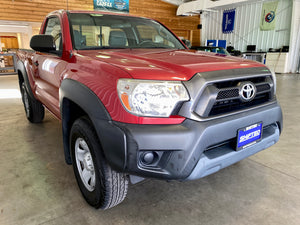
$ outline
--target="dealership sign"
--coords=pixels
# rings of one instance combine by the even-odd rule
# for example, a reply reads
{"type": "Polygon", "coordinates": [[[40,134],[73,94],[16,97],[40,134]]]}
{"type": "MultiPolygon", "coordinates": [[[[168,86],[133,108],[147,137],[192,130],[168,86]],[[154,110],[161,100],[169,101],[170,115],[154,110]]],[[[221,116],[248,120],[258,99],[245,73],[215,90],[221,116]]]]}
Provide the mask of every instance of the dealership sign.
{"type": "Polygon", "coordinates": [[[235,9],[231,9],[229,10],[224,10],[223,13],[222,30],[223,33],[232,33],[234,29],[235,18],[235,14],[236,10],[235,9]]]}
{"type": "Polygon", "coordinates": [[[129,0],[94,0],[94,10],[103,10],[107,11],[122,12],[129,12],[129,0]]]}
{"type": "Polygon", "coordinates": [[[262,11],[260,27],[261,30],[266,31],[270,30],[274,30],[276,26],[276,15],[278,3],[278,1],[274,1],[276,2],[266,2],[263,4],[262,11]]]}

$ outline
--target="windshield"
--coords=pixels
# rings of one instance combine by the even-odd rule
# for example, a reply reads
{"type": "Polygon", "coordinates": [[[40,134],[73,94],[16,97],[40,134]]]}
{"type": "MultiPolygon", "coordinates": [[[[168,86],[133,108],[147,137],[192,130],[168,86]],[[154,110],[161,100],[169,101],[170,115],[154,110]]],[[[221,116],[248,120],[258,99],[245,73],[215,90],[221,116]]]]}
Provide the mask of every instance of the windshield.
{"type": "Polygon", "coordinates": [[[159,23],[149,19],[124,16],[81,13],[74,13],[69,15],[72,30],[71,31],[73,38],[73,44],[74,48],[79,50],[98,49],[109,49],[132,48],[157,48],[180,49],[186,49],[177,38],[167,29],[159,23]]]}

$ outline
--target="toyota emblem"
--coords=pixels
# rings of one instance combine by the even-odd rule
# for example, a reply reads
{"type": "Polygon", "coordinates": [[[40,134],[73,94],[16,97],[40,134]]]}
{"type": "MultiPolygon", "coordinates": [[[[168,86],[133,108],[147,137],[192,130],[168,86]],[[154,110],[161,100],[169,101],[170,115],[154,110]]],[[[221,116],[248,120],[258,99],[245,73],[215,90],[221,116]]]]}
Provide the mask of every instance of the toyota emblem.
{"type": "Polygon", "coordinates": [[[243,102],[244,101],[250,101],[255,97],[256,93],[256,88],[254,84],[250,82],[246,82],[241,84],[240,85],[240,96],[243,102]]]}

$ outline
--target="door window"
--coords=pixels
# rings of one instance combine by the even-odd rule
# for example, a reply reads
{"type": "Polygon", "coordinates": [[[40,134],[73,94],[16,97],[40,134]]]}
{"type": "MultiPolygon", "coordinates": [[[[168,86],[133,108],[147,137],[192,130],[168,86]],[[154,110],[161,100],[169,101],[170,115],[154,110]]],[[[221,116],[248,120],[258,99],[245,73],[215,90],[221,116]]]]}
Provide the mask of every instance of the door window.
{"type": "Polygon", "coordinates": [[[53,36],[55,43],[57,52],[58,51],[62,51],[62,35],[60,22],[58,17],[52,17],[48,19],[46,27],[45,32],[46,35],[50,35],[53,36]]]}

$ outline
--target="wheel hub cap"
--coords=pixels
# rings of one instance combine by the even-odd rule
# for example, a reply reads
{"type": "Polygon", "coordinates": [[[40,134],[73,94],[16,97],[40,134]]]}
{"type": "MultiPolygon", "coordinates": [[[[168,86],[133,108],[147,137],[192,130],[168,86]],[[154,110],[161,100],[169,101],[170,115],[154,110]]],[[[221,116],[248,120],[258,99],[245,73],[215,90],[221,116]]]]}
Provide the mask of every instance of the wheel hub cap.
{"type": "Polygon", "coordinates": [[[88,151],[86,154],[85,152],[84,159],[84,164],[86,168],[90,171],[94,171],[94,167],[92,158],[90,153],[88,151]]]}
{"type": "Polygon", "coordinates": [[[25,111],[28,118],[29,116],[29,101],[27,93],[25,89],[25,87],[23,87],[23,98],[25,107],[25,111]]]}
{"type": "Polygon", "coordinates": [[[75,156],[77,168],[79,174],[82,182],[87,190],[91,192],[95,189],[96,180],[95,171],[93,160],[89,147],[86,142],[83,138],[77,138],[76,142],[75,143],[75,156]]]}

